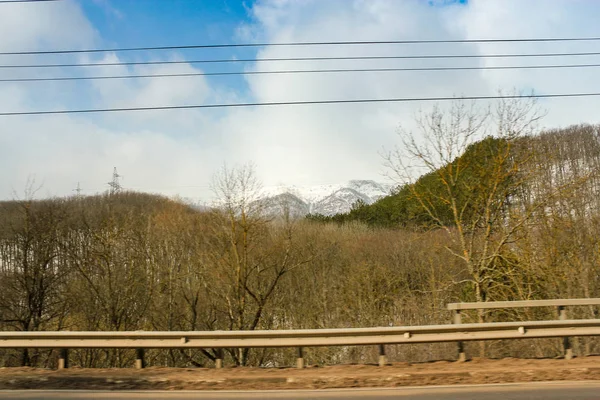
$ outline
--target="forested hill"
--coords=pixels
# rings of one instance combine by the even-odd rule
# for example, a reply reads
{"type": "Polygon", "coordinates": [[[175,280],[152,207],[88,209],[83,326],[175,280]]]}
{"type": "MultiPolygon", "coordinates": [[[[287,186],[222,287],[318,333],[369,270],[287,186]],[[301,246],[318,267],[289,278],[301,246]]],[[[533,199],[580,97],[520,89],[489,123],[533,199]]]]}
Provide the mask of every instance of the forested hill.
{"type": "Polygon", "coordinates": [[[34,237],[38,240],[50,243],[60,237],[76,230],[90,230],[114,227],[115,229],[133,232],[137,229],[149,230],[156,226],[156,222],[160,215],[183,216],[189,217],[199,213],[195,209],[183,203],[155,194],[123,191],[115,194],[108,193],[89,196],[79,196],[61,197],[36,200],[27,199],[8,201],[0,201],[0,240],[19,234],[34,237]]]}
{"type": "MultiPolygon", "coordinates": [[[[599,170],[600,166],[600,126],[580,125],[542,132],[539,136],[522,138],[512,144],[511,153],[529,153],[531,167],[537,170],[535,174],[528,174],[533,179],[527,186],[533,191],[548,184],[559,185],[583,175],[587,171],[599,170]]],[[[453,225],[452,214],[448,204],[443,203],[441,191],[448,189],[441,182],[440,170],[425,174],[417,179],[414,183],[396,186],[391,195],[386,196],[371,204],[357,201],[349,212],[330,216],[312,214],[306,217],[314,221],[343,223],[353,221],[358,221],[374,226],[393,228],[426,227],[433,223],[431,216],[417,198],[414,192],[427,192],[434,203],[428,205],[436,208],[443,224],[453,225]]],[[[488,175],[493,168],[494,156],[506,147],[507,143],[500,139],[489,137],[468,147],[466,151],[449,165],[441,167],[446,170],[458,170],[457,166],[461,164],[462,182],[476,182],[483,185],[492,178],[488,175]]],[[[587,198],[581,199],[597,205],[596,197],[600,183],[596,177],[591,177],[584,190],[579,193],[587,198]]],[[[473,186],[463,184],[455,188],[465,196],[473,195],[473,186]]],[[[515,193],[516,198],[524,193],[515,193]]]]}

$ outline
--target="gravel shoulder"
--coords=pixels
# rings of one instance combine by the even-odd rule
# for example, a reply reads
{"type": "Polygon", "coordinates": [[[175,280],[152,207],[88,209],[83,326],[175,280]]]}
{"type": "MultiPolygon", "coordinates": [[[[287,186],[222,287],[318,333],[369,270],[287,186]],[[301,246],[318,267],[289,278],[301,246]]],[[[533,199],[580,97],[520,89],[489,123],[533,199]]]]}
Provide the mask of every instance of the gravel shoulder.
{"type": "Polygon", "coordinates": [[[476,358],[466,362],[442,361],[427,363],[393,363],[386,366],[365,365],[310,366],[301,370],[293,368],[224,368],[219,370],[212,368],[173,368],[151,367],[143,370],[127,369],[89,369],[71,368],[62,371],[30,368],[0,368],[0,390],[13,389],[77,389],[100,390],[244,390],[349,388],[362,387],[388,387],[525,382],[600,380],[600,356],[588,356],[570,360],[556,359],[508,359],[494,360],[476,358]]]}

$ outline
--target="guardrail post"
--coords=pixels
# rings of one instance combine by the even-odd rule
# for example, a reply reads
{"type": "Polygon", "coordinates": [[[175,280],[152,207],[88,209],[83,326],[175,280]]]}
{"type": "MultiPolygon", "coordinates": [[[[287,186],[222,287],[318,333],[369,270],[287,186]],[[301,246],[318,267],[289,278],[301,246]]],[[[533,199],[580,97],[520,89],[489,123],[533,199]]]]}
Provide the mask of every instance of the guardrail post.
{"type": "Polygon", "coordinates": [[[62,347],[59,351],[58,368],[60,370],[68,368],[68,349],[62,347]]]}
{"type": "MultiPolygon", "coordinates": [[[[571,346],[570,339],[569,337],[563,337],[563,341],[564,357],[567,361],[573,358],[573,351],[571,346]]],[[[567,315],[565,306],[558,306],[559,320],[567,320],[567,315]]]]}
{"type": "Polygon", "coordinates": [[[299,369],[303,369],[304,367],[303,347],[298,347],[297,350],[297,354],[296,367],[299,369]]]}
{"type": "Polygon", "coordinates": [[[144,356],[145,352],[143,348],[138,348],[137,347],[136,352],[135,369],[142,369],[145,367],[145,363],[144,356]]]}
{"type": "Polygon", "coordinates": [[[379,346],[379,359],[378,363],[381,368],[387,364],[387,360],[385,350],[385,345],[381,344],[379,346]]]}
{"type": "MultiPolygon", "coordinates": [[[[462,341],[458,341],[460,342],[457,342],[458,354],[458,361],[461,362],[465,362],[466,360],[466,354],[464,348],[464,344],[462,341]]],[[[453,314],[453,318],[452,323],[455,324],[462,324],[461,311],[457,309],[453,314]]]]}
{"type": "Polygon", "coordinates": [[[215,368],[217,369],[219,369],[223,368],[223,349],[220,348],[216,350],[215,368]]]}

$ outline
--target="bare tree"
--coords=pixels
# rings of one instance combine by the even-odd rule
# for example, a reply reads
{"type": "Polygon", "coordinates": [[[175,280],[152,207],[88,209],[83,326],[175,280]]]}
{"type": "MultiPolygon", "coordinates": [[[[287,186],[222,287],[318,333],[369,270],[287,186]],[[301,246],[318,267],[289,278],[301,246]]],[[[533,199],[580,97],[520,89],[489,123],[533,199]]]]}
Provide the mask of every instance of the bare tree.
{"type": "MultiPolygon", "coordinates": [[[[470,276],[461,282],[472,285],[475,301],[487,301],[496,288],[503,285],[504,278],[512,273],[515,266],[509,250],[524,225],[533,219],[534,214],[548,198],[540,198],[514,205],[518,193],[526,190],[536,172],[530,167],[531,153],[517,146],[519,138],[535,133],[541,114],[534,98],[522,100],[501,100],[494,109],[475,107],[457,99],[447,112],[436,106],[430,113],[421,113],[417,118],[417,131],[400,130],[402,146],[385,154],[385,164],[404,187],[435,227],[444,229],[454,243],[446,248],[463,262],[470,276]],[[421,174],[430,178],[428,182],[419,178],[421,174]]],[[[479,318],[482,322],[485,314],[479,313],[479,318]]]]}
{"type": "MultiPolygon", "coordinates": [[[[214,294],[223,300],[230,330],[254,330],[261,326],[270,301],[277,295],[283,278],[292,270],[310,261],[313,257],[311,253],[302,249],[294,240],[295,224],[291,218],[275,221],[264,214],[264,204],[261,200],[261,187],[252,165],[246,165],[241,167],[231,169],[224,167],[214,177],[213,186],[218,202],[218,207],[215,211],[217,224],[213,250],[213,262],[215,267],[212,271],[212,281],[220,284],[214,294]]],[[[234,360],[238,365],[245,365],[248,360],[249,349],[237,349],[230,351],[234,360]]]]}
{"type": "MultiPolygon", "coordinates": [[[[67,310],[65,293],[67,280],[70,269],[63,254],[60,250],[58,241],[65,224],[67,217],[64,201],[58,200],[35,201],[29,195],[25,199],[10,203],[0,204],[0,324],[15,330],[24,331],[36,331],[48,329],[60,329],[67,310]]],[[[21,365],[32,365],[36,363],[28,349],[21,351],[21,365]]]]}

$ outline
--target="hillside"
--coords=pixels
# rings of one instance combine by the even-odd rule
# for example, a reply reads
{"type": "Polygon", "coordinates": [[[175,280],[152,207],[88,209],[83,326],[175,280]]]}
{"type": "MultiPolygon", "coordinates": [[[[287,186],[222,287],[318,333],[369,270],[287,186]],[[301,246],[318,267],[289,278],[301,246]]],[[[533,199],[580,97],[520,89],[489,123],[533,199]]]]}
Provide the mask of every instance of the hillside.
{"type": "MultiPolygon", "coordinates": [[[[513,202],[525,201],[524,198],[542,196],[542,192],[550,187],[557,187],[573,180],[581,179],[592,171],[600,171],[600,127],[585,125],[546,131],[537,136],[520,139],[511,150],[513,154],[532,151],[528,161],[530,172],[526,174],[533,179],[527,183],[528,193],[516,193],[512,195],[513,202]]],[[[392,227],[426,226],[432,222],[430,217],[424,210],[414,195],[414,189],[435,193],[443,190],[438,171],[421,176],[413,185],[397,186],[390,195],[384,196],[373,202],[357,200],[348,211],[337,214],[314,212],[307,218],[317,221],[343,222],[360,221],[373,226],[392,227]]],[[[487,163],[501,144],[497,139],[488,138],[469,147],[467,151],[452,163],[454,167],[459,163],[471,165],[461,171],[466,180],[485,181],[485,173],[492,166],[487,163]]],[[[600,179],[594,174],[579,191],[580,199],[599,211],[600,179]]],[[[439,208],[443,224],[453,224],[449,208],[442,203],[433,206],[439,208]]],[[[449,165],[443,168],[453,167],[449,165]]]]}

